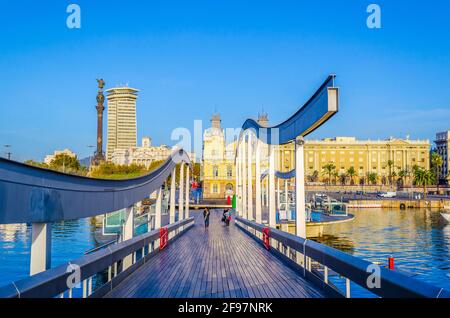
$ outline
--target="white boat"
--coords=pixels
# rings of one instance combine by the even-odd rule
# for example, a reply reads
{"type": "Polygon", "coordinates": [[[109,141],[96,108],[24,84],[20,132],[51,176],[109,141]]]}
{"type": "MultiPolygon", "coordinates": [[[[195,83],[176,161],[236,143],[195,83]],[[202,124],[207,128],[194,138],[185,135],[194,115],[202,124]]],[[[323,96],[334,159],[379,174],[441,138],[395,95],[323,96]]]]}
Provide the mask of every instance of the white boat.
{"type": "Polygon", "coordinates": [[[440,213],[443,218],[448,222],[450,223],[450,214],[448,213],[440,213]]]}

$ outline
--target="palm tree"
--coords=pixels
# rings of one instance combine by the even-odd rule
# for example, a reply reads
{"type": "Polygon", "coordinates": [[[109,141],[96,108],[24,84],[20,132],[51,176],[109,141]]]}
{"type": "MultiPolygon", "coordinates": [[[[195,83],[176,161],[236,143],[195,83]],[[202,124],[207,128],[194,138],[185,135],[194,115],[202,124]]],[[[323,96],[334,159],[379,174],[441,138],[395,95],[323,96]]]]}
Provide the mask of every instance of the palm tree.
{"type": "Polygon", "coordinates": [[[440,174],[440,170],[443,164],[443,158],[437,152],[433,152],[432,155],[431,160],[432,166],[435,170],[434,171],[436,178],[436,186],[437,192],[439,195],[439,184],[440,174]]]}
{"type": "Polygon", "coordinates": [[[315,169],[309,177],[311,182],[317,182],[318,178],[318,171],[316,170],[315,169]]]}
{"type": "Polygon", "coordinates": [[[351,184],[354,184],[354,177],[356,176],[356,172],[353,166],[351,166],[347,171],[347,175],[350,179],[351,180],[351,184]]]}
{"type": "Polygon", "coordinates": [[[394,180],[397,175],[397,174],[394,170],[392,173],[392,182],[391,186],[392,188],[392,184],[394,183],[394,180]]]}
{"type": "Polygon", "coordinates": [[[328,175],[328,181],[330,185],[331,183],[331,177],[336,167],[333,162],[331,162],[329,163],[324,165],[322,169],[323,169],[323,174],[328,175]]]}
{"type": "Polygon", "coordinates": [[[373,172],[371,173],[369,172],[367,173],[368,183],[372,183],[370,184],[375,185],[377,181],[378,176],[377,173],[373,172]]]}
{"type": "Polygon", "coordinates": [[[391,186],[392,184],[392,167],[394,163],[392,160],[388,160],[387,163],[387,164],[389,168],[389,182],[391,186]]]}
{"type": "Polygon", "coordinates": [[[421,168],[418,168],[414,170],[414,181],[417,186],[423,186],[424,198],[425,200],[427,196],[426,189],[427,185],[432,185],[435,181],[435,176],[433,172],[433,171],[421,168]]]}
{"type": "Polygon", "coordinates": [[[402,179],[404,186],[406,183],[406,178],[408,175],[408,171],[405,169],[401,169],[403,170],[400,170],[398,176],[402,179]]]}
{"type": "Polygon", "coordinates": [[[337,179],[339,176],[339,174],[335,169],[332,173],[332,174],[334,181],[335,186],[337,183],[337,179]]]}
{"type": "Polygon", "coordinates": [[[341,185],[346,185],[347,179],[347,174],[343,173],[341,174],[340,174],[339,178],[341,185]]]}

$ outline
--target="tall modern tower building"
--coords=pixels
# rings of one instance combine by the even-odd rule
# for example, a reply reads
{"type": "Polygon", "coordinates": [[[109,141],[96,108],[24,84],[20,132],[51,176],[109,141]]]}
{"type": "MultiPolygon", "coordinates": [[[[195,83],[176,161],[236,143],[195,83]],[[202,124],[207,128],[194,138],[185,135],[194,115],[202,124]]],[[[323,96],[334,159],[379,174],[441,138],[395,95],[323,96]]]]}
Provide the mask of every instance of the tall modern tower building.
{"type": "Polygon", "coordinates": [[[136,105],[137,96],[138,90],[128,87],[119,87],[115,88],[107,89],[108,108],[107,115],[107,139],[106,160],[111,161],[113,152],[118,149],[128,149],[131,147],[136,147],[137,143],[136,105]]]}

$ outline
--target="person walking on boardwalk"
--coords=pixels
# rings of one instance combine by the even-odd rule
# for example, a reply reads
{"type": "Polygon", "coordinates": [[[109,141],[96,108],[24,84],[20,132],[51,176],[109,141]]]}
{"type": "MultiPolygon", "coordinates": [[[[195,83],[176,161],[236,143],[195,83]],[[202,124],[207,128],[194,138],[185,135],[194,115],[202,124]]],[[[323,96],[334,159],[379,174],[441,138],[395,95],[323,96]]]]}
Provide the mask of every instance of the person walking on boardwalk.
{"type": "Polygon", "coordinates": [[[228,208],[226,214],[226,218],[225,222],[226,226],[229,226],[230,225],[231,217],[231,210],[229,209],[228,208]]]}
{"type": "Polygon", "coordinates": [[[222,222],[225,223],[226,223],[226,221],[228,209],[224,209],[223,211],[222,218],[222,222]]]}
{"type": "Polygon", "coordinates": [[[226,223],[224,224],[228,226],[229,226],[231,219],[231,213],[230,209],[224,209],[223,213],[222,222],[226,223]]]}
{"type": "Polygon", "coordinates": [[[209,226],[209,222],[210,212],[208,208],[205,208],[203,214],[204,218],[204,222],[205,228],[208,228],[209,226]]]}

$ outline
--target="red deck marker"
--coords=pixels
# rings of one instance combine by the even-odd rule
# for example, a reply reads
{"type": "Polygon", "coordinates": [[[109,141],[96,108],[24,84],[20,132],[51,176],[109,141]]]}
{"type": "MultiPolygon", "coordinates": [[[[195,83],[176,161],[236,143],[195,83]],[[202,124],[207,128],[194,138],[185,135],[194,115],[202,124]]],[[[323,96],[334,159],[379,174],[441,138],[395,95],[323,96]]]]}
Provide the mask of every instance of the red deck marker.
{"type": "Polygon", "coordinates": [[[263,243],[266,249],[269,250],[270,248],[270,228],[266,227],[268,228],[264,228],[262,232],[263,234],[263,243]]]}
{"type": "Polygon", "coordinates": [[[168,231],[167,227],[162,227],[164,228],[160,228],[160,250],[162,250],[167,246],[168,240],[168,231]]]}
{"type": "Polygon", "coordinates": [[[395,268],[394,259],[392,256],[388,258],[388,267],[390,270],[394,270],[395,268]]]}

